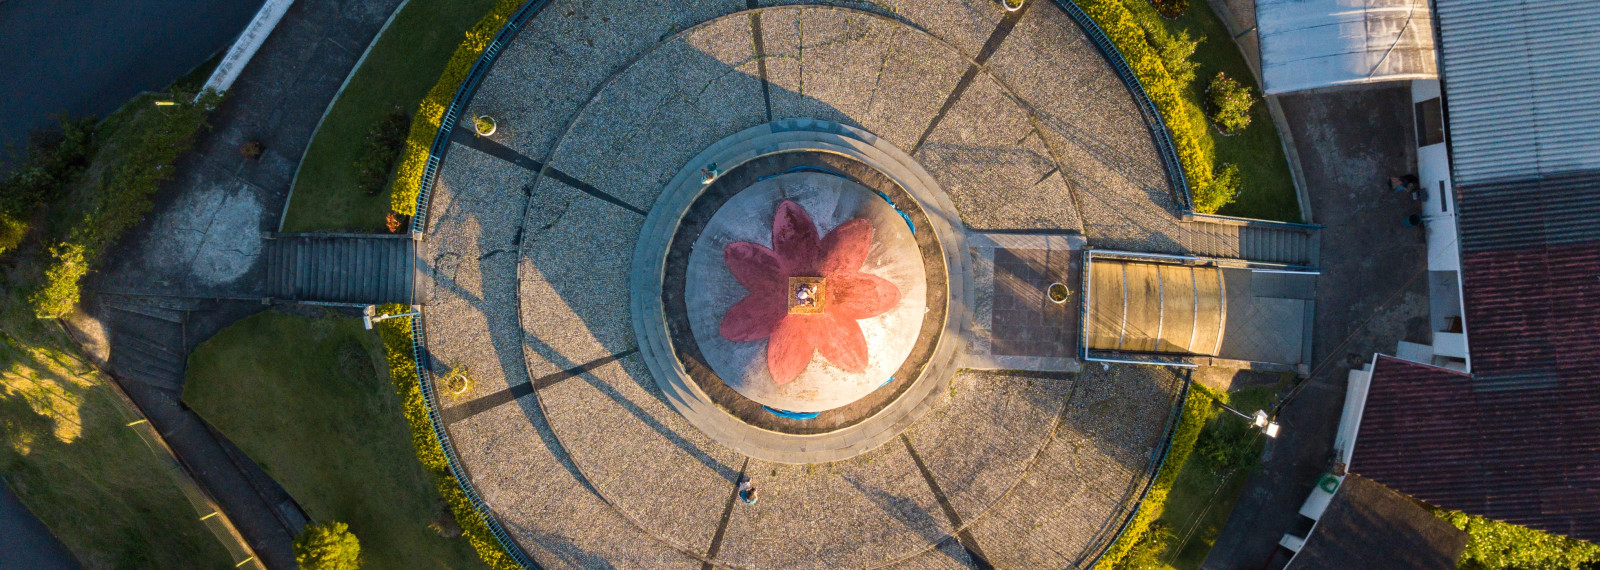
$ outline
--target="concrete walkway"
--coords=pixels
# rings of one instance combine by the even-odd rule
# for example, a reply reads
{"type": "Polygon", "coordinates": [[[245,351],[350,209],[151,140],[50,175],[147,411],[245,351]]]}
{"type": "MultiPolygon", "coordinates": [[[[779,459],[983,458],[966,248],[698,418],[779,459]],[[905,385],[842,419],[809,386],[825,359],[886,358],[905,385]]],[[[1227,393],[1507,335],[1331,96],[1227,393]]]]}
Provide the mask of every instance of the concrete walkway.
{"type": "Polygon", "coordinates": [[[190,349],[237,319],[262,309],[266,270],[261,255],[262,231],[276,228],[296,165],[320,118],[355,62],[400,0],[298,0],[235,82],[229,98],[209,119],[213,127],[178,164],[180,175],[157,194],[153,211],[104,256],[103,265],[85,281],[86,308],[108,333],[89,351],[110,362],[111,371],[169,443],[189,471],[207,488],[269,568],[295,568],[290,542],[306,519],[282,487],[180,402],[185,361],[190,349]],[[262,140],[267,150],[259,160],[244,159],[236,149],[247,140],[262,140]]]}
{"type": "Polygon", "coordinates": [[[218,2],[203,0],[133,0],[114,2],[87,0],[7,0],[0,3],[0,62],[0,97],[6,111],[0,114],[0,165],[8,161],[4,146],[25,143],[27,132],[56,124],[55,114],[106,116],[139,92],[162,89],[231,44],[263,1],[218,2]]]}
{"type": "Polygon", "coordinates": [[[1419,208],[1416,203],[1383,187],[1387,176],[1415,171],[1409,89],[1402,84],[1286,95],[1280,98],[1301,157],[1318,222],[1326,225],[1321,237],[1321,282],[1338,285],[1317,287],[1312,377],[1280,411],[1281,436],[1268,442],[1261,468],[1251,478],[1203,567],[1220,570],[1281,565],[1286,557],[1274,554],[1279,537],[1298,522],[1298,510],[1320,474],[1329,467],[1333,438],[1343,406],[1347,371],[1378,351],[1392,351],[1399,340],[1426,341],[1427,310],[1425,245],[1421,228],[1406,228],[1401,221],[1419,208]]]}

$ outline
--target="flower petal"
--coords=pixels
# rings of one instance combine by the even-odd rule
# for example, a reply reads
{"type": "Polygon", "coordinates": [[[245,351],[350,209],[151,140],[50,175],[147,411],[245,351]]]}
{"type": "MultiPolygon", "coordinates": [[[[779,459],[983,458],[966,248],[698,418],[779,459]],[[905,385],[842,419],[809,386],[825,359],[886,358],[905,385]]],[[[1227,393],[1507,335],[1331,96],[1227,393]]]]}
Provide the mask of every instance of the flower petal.
{"type": "Polygon", "coordinates": [[[786,315],[779,324],[768,341],[767,354],[768,369],[775,383],[782,385],[794,380],[806,367],[811,360],[815,350],[815,342],[820,333],[824,330],[825,315],[786,315]]]}
{"type": "Polygon", "coordinates": [[[884,313],[898,304],[901,298],[901,293],[897,286],[883,278],[862,272],[835,274],[827,278],[826,291],[829,297],[825,305],[827,313],[850,319],[861,319],[873,317],[884,313]]]}
{"type": "Polygon", "coordinates": [[[817,229],[806,211],[794,201],[785,201],[777,207],[772,229],[773,250],[782,261],[786,276],[819,276],[816,271],[816,263],[820,246],[817,229]]]}
{"type": "Polygon", "coordinates": [[[750,242],[733,242],[724,247],[725,262],[730,271],[735,277],[752,295],[783,296],[787,288],[787,275],[783,274],[782,263],[774,251],[758,244],[750,242]]]}
{"type": "Polygon", "coordinates": [[[840,273],[858,272],[866,261],[870,248],[873,228],[869,220],[857,218],[840,225],[828,234],[821,242],[818,268],[821,275],[825,277],[840,273]]]}
{"type": "Polygon", "coordinates": [[[769,338],[787,314],[786,299],[780,295],[767,295],[752,293],[734,305],[724,316],[719,327],[720,334],[726,339],[736,342],[749,342],[769,338]]]}
{"type": "Polygon", "coordinates": [[[845,371],[858,373],[865,371],[868,364],[868,349],[864,334],[856,320],[835,314],[827,314],[826,330],[817,338],[817,350],[826,358],[845,371]]]}

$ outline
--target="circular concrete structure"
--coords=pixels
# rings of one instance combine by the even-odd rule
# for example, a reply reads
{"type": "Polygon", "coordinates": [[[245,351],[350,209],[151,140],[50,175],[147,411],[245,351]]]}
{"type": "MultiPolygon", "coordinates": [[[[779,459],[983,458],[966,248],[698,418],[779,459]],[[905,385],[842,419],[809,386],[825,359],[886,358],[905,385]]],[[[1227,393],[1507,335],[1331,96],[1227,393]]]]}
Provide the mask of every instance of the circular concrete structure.
{"type": "MultiPolygon", "coordinates": [[[[1077,311],[1006,291],[1078,280],[1006,272],[1042,255],[1033,236],[1085,236],[1100,246],[1137,251],[1181,240],[1177,210],[1151,131],[1125,84],[1066,10],[1041,0],[1009,14],[991,0],[896,0],[855,5],[871,11],[812,5],[759,7],[716,0],[684,0],[670,4],[551,1],[524,11],[459,96],[454,117],[495,116],[498,130],[482,138],[463,122],[434,147],[437,177],[419,211],[418,262],[429,301],[417,328],[438,437],[458,462],[457,474],[509,551],[543,568],[812,568],[1084,567],[1093,564],[1131,514],[1158,458],[1183,379],[1165,368],[1088,366],[1082,373],[973,365],[976,342],[1006,322],[1040,317],[1031,303],[1077,311]],[[727,241],[772,248],[771,223],[790,197],[813,220],[819,243],[851,219],[863,218],[901,254],[862,262],[860,271],[893,282],[900,299],[880,314],[858,319],[868,362],[807,399],[761,383],[766,339],[720,342],[723,318],[752,291],[725,272],[727,241]],[[472,388],[450,395],[431,380],[451,368],[471,370],[472,388]],[[762,496],[757,505],[740,504],[733,493],[742,478],[753,478],[762,496]],[[699,171],[713,162],[724,172],[709,185],[699,171]]],[[[839,363],[818,350],[784,386],[823,381],[839,363]]],[[[993,344],[984,355],[1036,347],[993,344]]]]}
{"type": "Polygon", "coordinates": [[[828,173],[803,171],[764,178],[731,197],[716,211],[696,239],[686,267],[686,303],[693,336],[702,354],[718,377],[738,394],[776,410],[805,413],[826,411],[845,406],[890,383],[915,344],[926,312],[927,276],[919,248],[910,226],[887,200],[853,181],[828,173]],[[848,229],[863,227],[864,259],[853,267],[824,270],[796,268],[795,275],[781,274],[797,291],[757,291],[741,283],[726,260],[734,256],[726,251],[740,244],[782,263],[777,252],[779,209],[788,204],[807,215],[801,223],[814,225],[811,241],[829,242],[848,229]],[[769,364],[778,358],[772,355],[780,344],[806,354],[790,360],[804,360],[803,369],[791,378],[776,378],[769,364]],[[729,338],[725,331],[746,313],[756,322],[747,326],[768,328],[758,339],[729,338]],[[847,302],[879,291],[846,294],[848,283],[853,291],[878,286],[886,297],[858,303],[869,307],[837,318],[847,302]],[[837,348],[838,352],[858,351],[862,364],[855,370],[845,360],[857,355],[831,355],[827,349],[857,339],[860,348],[837,348]],[[753,307],[768,300],[772,306],[738,314],[731,310],[742,304],[753,307]],[[818,321],[815,326],[782,326],[784,319],[818,321]],[[855,285],[865,280],[857,272],[879,279],[874,285],[855,285]],[[764,327],[760,320],[779,320],[776,326],[764,327]],[[772,310],[776,315],[753,314],[772,310]]]}

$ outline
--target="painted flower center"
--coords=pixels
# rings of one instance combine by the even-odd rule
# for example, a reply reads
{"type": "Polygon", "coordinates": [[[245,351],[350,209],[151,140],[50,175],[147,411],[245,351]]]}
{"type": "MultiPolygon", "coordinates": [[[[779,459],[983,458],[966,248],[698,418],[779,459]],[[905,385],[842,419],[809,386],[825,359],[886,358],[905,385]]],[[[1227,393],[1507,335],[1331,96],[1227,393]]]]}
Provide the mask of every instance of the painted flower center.
{"type": "Polygon", "coordinates": [[[825,312],[824,303],[825,296],[824,294],[825,278],[817,277],[789,277],[789,284],[790,294],[787,308],[789,314],[821,314],[825,312]]]}

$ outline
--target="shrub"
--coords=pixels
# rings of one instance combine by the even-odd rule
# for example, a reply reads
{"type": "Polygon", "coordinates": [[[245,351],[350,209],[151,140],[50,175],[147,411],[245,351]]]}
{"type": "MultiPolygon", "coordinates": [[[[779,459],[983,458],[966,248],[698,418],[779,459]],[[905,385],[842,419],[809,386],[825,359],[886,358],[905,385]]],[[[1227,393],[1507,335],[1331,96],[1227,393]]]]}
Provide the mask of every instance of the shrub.
{"type": "Polygon", "coordinates": [[[1223,133],[1233,135],[1242,132],[1251,123],[1251,112],[1254,102],[1254,98],[1249,87],[1244,86],[1221,71],[1211,81],[1207,93],[1207,100],[1209,117],[1223,133]]]}
{"type": "Polygon", "coordinates": [[[512,13],[522,4],[522,0],[500,0],[488,14],[466,33],[464,40],[452,56],[439,80],[419,105],[406,140],[402,158],[391,186],[391,207],[394,212],[414,217],[422,177],[433,140],[441,125],[443,115],[457,90],[482,52],[505,25],[512,13]]]}
{"type": "Polygon", "coordinates": [[[1172,542],[1175,536],[1171,529],[1165,524],[1158,521],[1151,523],[1149,528],[1123,559],[1114,566],[1118,570],[1157,570],[1166,567],[1160,557],[1166,552],[1168,544],[1172,542]]]}
{"type": "Polygon", "coordinates": [[[405,221],[403,220],[401,215],[391,211],[386,215],[385,226],[390,233],[399,233],[405,221]]]}
{"type": "Polygon", "coordinates": [[[348,526],[341,522],[332,522],[324,524],[308,524],[296,538],[294,542],[294,549],[297,563],[302,570],[354,570],[360,567],[360,546],[357,537],[348,530],[348,526]]]}
{"type": "Polygon", "coordinates": [[[1182,30],[1175,36],[1156,26],[1141,22],[1151,43],[1157,50],[1162,62],[1173,82],[1181,89],[1188,89],[1194,80],[1198,63],[1189,60],[1205,37],[1191,38],[1187,30],[1182,30]]]}
{"type": "Polygon", "coordinates": [[[381,192],[387,184],[407,134],[410,118],[404,111],[399,107],[382,117],[368,132],[361,152],[354,164],[356,171],[357,187],[370,197],[381,192]]]}
{"type": "Polygon", "coordinates": [[[1533,529],[1455,511],[1435,510],[1435,514],[1468,534],[1470,538],[1457,567],[1463,570],[1561,569],[1600,568],[1600,547],[1592,543],[1560,536],[1533,529]]]}
{"type": "Polygon", "coordinates": [[[1215,212],[1235,199],[1241,190],[1242,182],[1238,166],[1234,164],[1224,164],[1215,171],[1210,181],[1203,185],[1195,187],[1192,193],[1195,210],[1203,212],[1215,212]]]}
{"type": "Polygon", "coordinates": [[[1210,401],[1218,396],[1216,392],[1197,383],[1191,383],[1188,394],[1183,403],[1178,425],[1174,429],[1166,456],[1147,493],[1121,535],[1105,552],[1094,568],[1103,570],[1120,568],[1123,562],[1151,530],[1164,507],[1165,501],[1185,463],[1193,450],[1198,436],[1211,412],[1210,401]]]}
{"type": "Polygon", "coordinates": [[[1194,457],[1202,462],[1211,472],[1224,473],[1253,469],[1260,457],[1256,445],[1257,433],[1251,425],[1230,415],[1218,418],[1211,428],[1203,431],[1196,441],[1194,457]]]}
{"type": "Polygon", "coordinates": [[[1177,18],[1189,9],[1189,0],[1151,0],[1151,4],[1161,16],[1170,19],[1177,18]]]}
{"type": "Polygon", "coordinates": [[[186,96],[172,96],[177,104],[159,107],[150,105],[154,98],[147,96],[136,98],[102,124],[103,136],[81,179],[74,183],[52,210],[66,227],[56,234],[61,236],[52,251],[51,265],[45,270],[45,280],[29,297],[36,314],[43,318],[68,315],[78,300],[78,281],[106,247],[126,230],[139,222],[152,206],[150,196],[177,173],[173,165],[179,156],[191,147],[199,131],[206,127],[205,118],[220,100],[220,95],[208,91],[197,102],[186,96]]]}
{"type": "Polygon", "coordinates": [[[27,223],[3,211],[0,211],[0,256],[18,247],[27,233],[28,228],[27,223]]]}
{"type": "MultiPolygon", "coordinates": [[[[383,341],[392,380],[401,400],[403,412],[412,430],[412,441],[419,460],[434,477],[439,493],[448,505],[456,521],[481,558],[488,566],[497,570],[520,570],[519,566],[506,551],[490,531],[487,523],[467,497],[460,484],[450,470],[448,461],[440,444],[436,438],[418,382],[416,363],[411,350],[412,336],[411,319],[395,318],[378,322],[376,326],[383,341]]],[[[409,312],[410,308],[399,304],[388,304],[378,308],[378,313],[388,315],[409,312]]]]}
{"type": "Polygon", "coordinates": [[[29,295],[29,302],[38,318],[63,318],[73,312],[79,300],[79,292],[78,283],[87,272],[88,268],[84,247],[80,244],[63,242],[51,248],[51,261],[45,272],[44,281],[29,295]]]}
{"type": "Polygon", "coordinates": [[[244,157],[252,160],[257,159],[264,153],[265,145],[259,141],[251,140],[241,145],[239,149],[240,154],[244,157]]]}
{"type": "MultiPolygon", "coordinates": [[[[1119,0],[1077,0],[1077,4],[1091,17],[1113,43],[1135,74],[1146,93],[1162,115],[1169,131],[1183,171],[1191,189],[1207,188],[1212,182],[1215,158],[1212,150],[1201,143],[1204,135],[1195,129],[1204,127],[1203,120],[1196,120],[1200,110],[1184,97],[1181,86],[1173,79],[1164,62],[1133,15],[1119,0]]],[[[1197,202],[1193,207],[1198,211],[1209,213],[1214,212],[1224,204],[1207,204],[1205,208],[1197,202]]]]}

